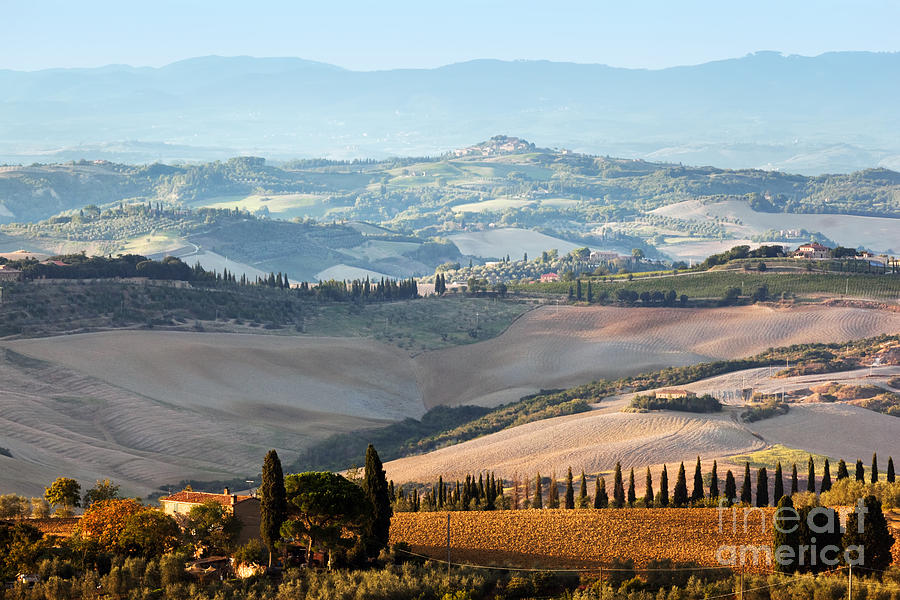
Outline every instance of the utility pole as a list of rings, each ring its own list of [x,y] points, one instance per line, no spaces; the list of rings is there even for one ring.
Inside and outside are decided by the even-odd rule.
[[[450,513],[448,510],[447,517],[447,531],[446,540],[447,562],[448,590],[450,586],[451,570],[451,561],[450,538]]]
[[[852,600],[852,561],[848,566],[848,600]]]

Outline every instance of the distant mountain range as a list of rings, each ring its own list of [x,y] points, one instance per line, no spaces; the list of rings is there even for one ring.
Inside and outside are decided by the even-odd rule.
[[[525,137],[543,146],[563,147],[581,152],[735,168],[758,167],[810,174],[851,171],[876,166],[900,169],[900,53],[835,52],[807,58],[763,51],[742,58],[659,70],[622,69],[600,65],[526,61],[479,60],[437,68],[359,72],[294,58],[202,57],[151,69],[116,65],[87,69],[55,69],[31,72],[0,71],[0,162],[58,161],[83,158],[135,162],[218,159],[248,153],[274,159],[323,156],[335,158],[436,155],[501,132]]]

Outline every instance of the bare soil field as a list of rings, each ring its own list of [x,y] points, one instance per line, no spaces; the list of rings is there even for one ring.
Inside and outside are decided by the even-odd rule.
[[[531,311],[520,318],[501,336],[481,343],[423,354],[416,359],[425,406],[471,404],[491,406],[511,401],[538,390],[571,386],[606,377],[619,377],[671,366],[681,366],[710,360],[753,355],[770,347],[799,343],[844,341],[900,331],[900,314],[884,311],[851,308],[811,307],[776,309],[760,306],[705,309],[591,307],[545,307]]]
[[[526,251],[531,258],[539,257],[543,251],[557,249],[561,256],[579,247],[577,244],[549,236],[535,231],[516,228],[503,228],[485,231],[462,233],[453,235],[448,238],[456,245],[462,254],[491,258],[499,258],[508,255],[514,260],[520,260]]]
[[[401,348],[365,338],[147,331],[116,331],[4,342],[0,374],[0,446],[10,448],[14,458],[0,457],[0,491],[38,492],[52,478],[66,473],[86,483],[109,476],[137,494],[183,479],[220,479],[256,473],[265,450],[274,446],[289,463],[308,445],[336,432],[356,430],[423,414],[426,408],[440,404],[498,404],[544,388],[569,386],[595,379],[712,359],[749,355],[771,346],[802,342],[847,340],[900,331],[900,313],[841,307],[815,307],[786,310],[746,307],[704,310],[597,307],[545,307],[525,313],[498,337],[482,342],[421,353],[414,357]],[[657,413],[648,415],[618,413],[628,398],[602,403],[598,411],[525,425],[414,459],[389,464],[389,475],[399,481],[486,468],[506,473],[534,471],[563,473],[566,466],[598,472],[611,469],[617,459],[634,466],[704,457],[710,459],[756,450],[777,442],[834,455],[843,438],[822,434],[843,424],[826,413],[830,407],[812,408],[808,424],[797,416],[800,434],[763,421],[751,432],[729,413],[713,416]],[[899,420],[851,406],[881,439],[900,440]],[[870,456],[873,441],[847,439],[845,455]],[[894,442],[876,448],[880,453],[900,455]],[[817,446],[829,443],[839,445],[835,450]]]

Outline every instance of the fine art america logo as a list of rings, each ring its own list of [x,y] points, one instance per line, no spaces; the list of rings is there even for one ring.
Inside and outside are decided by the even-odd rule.
[[[792,506],[778,507],[772,516],[772,529],[768,527],[766,510],[756,507],[746,507],[741,510],[735,507],[727,507],[723,499],[718,506],[718,527],[720,535],[726,535],[729,521],[732,535],[738,535],[742,526],[744,534],[750,534],[750,529],[759,525],[762,531],[773,531],[776,544],[762,545],[720,545],[716,551],[716,560],[723,566],[771,566],[775,564],[785,567],[835,567],[841,564],[860,566],[865,562],[865,549],[863,545],[850,545],[842,549],[840,545],[841,525],[837,510],[819,506],[811,508],[804,516]],[[860,498],[855,508],[857,533],[863,534],[868,509]],[[777,543],[778,539],[796,541],[797,543]]]

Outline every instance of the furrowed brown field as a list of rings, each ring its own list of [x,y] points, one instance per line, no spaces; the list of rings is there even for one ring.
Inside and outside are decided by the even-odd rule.
[[[718,511],[714,509],[635,509],[573,510],[466,511],[450,513],[450,529],[451,561],[495,566],[579,568],[607,565],[616,558],[633,559],[636,566],[642,566],[653,560],[670,559],[676,562],[693,562],[708,566],[723,566],[716,558],[717,549],[723,546],[770,548],[772,542],[771,521],[774,509],[754,509],[749,513],[746,531],[744,527],[744,509],[724,510],[721,531]],[[414,552],[446,561],[447,512],[426,513],[396,513],[391,522],[391,543],[407,542]],[[749,551],[745,561],[747,569],[766,571],[770,568],[763,552],[757,566],[753,565],[753,552]]]

